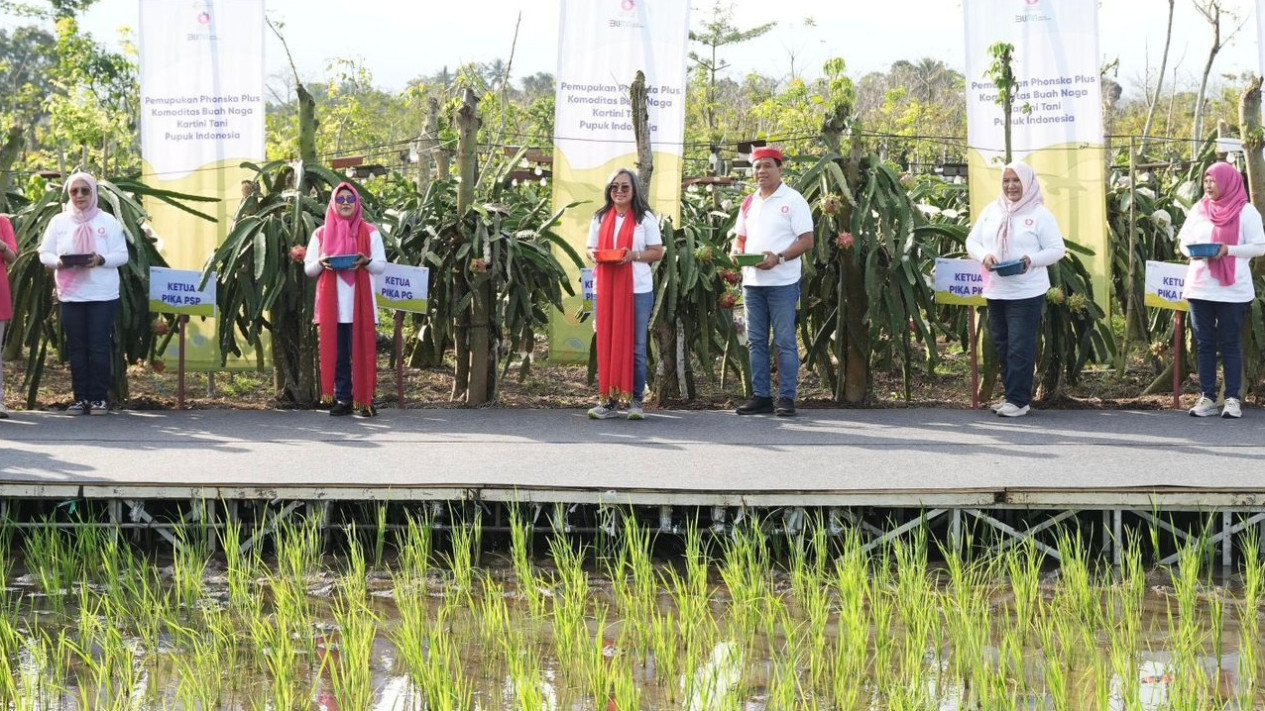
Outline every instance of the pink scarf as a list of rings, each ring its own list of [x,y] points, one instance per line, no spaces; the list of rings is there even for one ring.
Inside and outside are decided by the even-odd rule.
[[[344,182],[338,185],[333,192],[327,207],[321,243],[322,247],[322,257],[356,254],[359,246],[358,240],[361,233],[363,210],[360,196],[351,184]],[[354,212],[350,218],[344,219],[337,213],[335,200],[343,191],[349,191],[356,199]],[[354,270],[341,270],[336,273],[339,279],[351,286],[355,280]],[[366,225],[371,232],[375,228],[371,225]]]
[[[1217,244],[1236,245],[1240,243],[1240,217],[1242,209],[1249,201],[1241,173],[1233,166],[1224,162],[1217,162],[1208,168],[1204,175],[1212,177],[1219,190],[1219,196],[1215,201],[1206,195],[1201,201],[1204,209],[1213,225],[1212,242]],[[1207,260],[1207,265],[1210,272],[1222,286],[1231,286],[1235,282],[1237,261],[1233,258]]]
[[[70,175],[63,186],[68,198],[63,211],[71,217],[76,226],[70,254],[92,254],[98,252],[96,238],[90,222],[99,215],[97,181],[87,172],[77,172]],[[56,269],[55,277],[59,294],[69,294],[75,291],[77,282],[88,275],[86,270],[76,268]],[[90,189],[90,198],[89,207],[83,210],[76,209],[69,195],[70,188],[81,182]]]
[[[1034,170],[1025,164],[1017,162],[1006,165],[1003,171],[1010,170],[1018,176],[1024,192],[1018,201],[1012,202],[1007,198],[1004,192],[998,197],[997,204],[1002,214],[1002,220],[997,234],[998,258],[1003,261],[1010,259],[1010,226],[1013,218],[1044,203],[1043,192]]]

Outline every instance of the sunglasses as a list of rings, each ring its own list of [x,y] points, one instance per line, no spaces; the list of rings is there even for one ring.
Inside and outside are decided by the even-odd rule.
[[[612,184],[610,187],[610,191],[613,193],[620,192],[624,192],[631,191],[632,187],[630,184]]]
[[[337,204],[353,204],[357,201],[355,197],[350,195],[343,195],[335,197],[334,202]]]
[[[73,187],[68,190],[69,194],[73,196],[78,195],[83,195],[87,196],[91,194],[91,189],[87,187]]]

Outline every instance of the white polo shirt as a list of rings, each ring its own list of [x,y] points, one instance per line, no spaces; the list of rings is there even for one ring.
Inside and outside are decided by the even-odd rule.
[[[744,252],[757,254],[767,251],[778,253],[785,251],[797,240],[799,235],[814,232],[811,208],[799,192],[782,183],[772,195],[764,199],[758,190],[745,202],[746,208],[740,209],[735,228],[737,234],[746,239]],[[797,283],[801,279],[802,259],[797,257],[768,270],[749,267],[743,268],[743,286],[780,286]]]

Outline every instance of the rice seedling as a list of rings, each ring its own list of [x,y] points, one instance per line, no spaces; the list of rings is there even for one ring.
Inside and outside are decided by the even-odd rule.
[[[397,547],[399,551],[399,574],[416,583],[424,586],[429,572],[433,550],[433,523],[427,515],[419,518],[410,513],[397,541]]]
[[[315,515],[300,519],[297,523],[289,518],[277,523],[275,535],[277,568],[280,576],[284,579],[302,586],[307,582],[320,565],[322,541],[320,520]]]
[[[1253,527],[1244,538],[1243,557],[1241,567],[1242,591],[1238,609],[1239,633],[1240,637],[1238,675],[1239,682],[1237,694],[1239,706],[1245,709],[1255,707],[1258,693],[1258,678],[1261,672],[1260,631],[1260,611],[1265,600],[1265,562],[1262,558],[1260,530]]]
[[[473,605],[473,591],[477,560],[482,538],[481,514],[476,513],[473,521],[465,525],[455,525],[451,530],[451,551],[446,557],[456,594],[462,596],[469,605]]]
[[[49,522],[44,525],[29,529],[24,543],[25,563],[47,598],[52,609],[59,614],[64,612],[71,585],[80,578],[78,560],[75,556],[67,534],[53,523]]]
[[[174,547],[174,558],[172,569],[171,593],[178,606],[193,607],[205,596],[205,575],[210,556],[209,547],[209,537],[206,529],[194,528],[187,525],[179,525],[174,532],[179,544]]]
[[[258,552],[258,545],[244,551],[241,524],[234,521],[224,526],[222,536],[222,545],[225,563],[225,579],[231,606],[246,611],[260,604],[261,599],[256,593],[254,582],[264,568]]]
[[[544,597],[531,555],[530,545],[533,534],[533,526],[524,516],[521,507],[515,506],[510,509],[509,523],[511,536],[511,556],[519,590],[527,601],[530,614],[533,618],[540,619],[545,615]]]
[[[336,647],[327,639],[321,656],[322,664],[329,675],[335,698],[341,708],[356,709],[367,709],[372,707],[373,693],[373,662],[376,633],[380,620],[365,604],[363,600],[345,599],[334,606],[334,618],[338,631]]]

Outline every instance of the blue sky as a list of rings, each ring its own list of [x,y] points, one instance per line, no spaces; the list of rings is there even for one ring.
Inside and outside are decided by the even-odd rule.
[[[522,16],[514,62],[514,76],[555,70],[559,0],[462,0],[450,3],[437,0],[362,0],[352,3],[327,0],[268,0],[268,16],[281,23],[304,80],[325,79],[330,60],[347,57],[363,61],[381,88],[399,90],[410,78],[467,62],[509,57],[517,17]],[[854,75],[885,68],[898,59],[937,58],[960,70],[964,62],[961,0],[840,0],[832,3],[819,0],[734,0],[735,23],[744,28],[776,20],[779,27],[761,39],[731,49],[723,55],[737,74],[755,71],[776,77],[815,76],[826,59],[842,55]],[[1163,41],[1166,0],[1100,0],[1100,51],[1102,62],[1121,59],[1119,80],[1131,94],[1143,79],[1146,66],[1158,66]],[[1207,24],[1194,13],[1190,0],[1179,0],[1172,61],[1177,63],[1179,78],[1193,83],[1201,70],[1211,38]],[[1258,70],[1256,21],[1253,0],[1225,0],[1244,26],[1216,63],[1216,74]],[[100,0],[85,18],[85,27],[101,40],[114,41],[121,26],[137,27],[138,0]],[[279,43],[269,33],[267,67],[279,85],[287,67]],[[710,15],[712,0],[694,2],[693,20]]]

